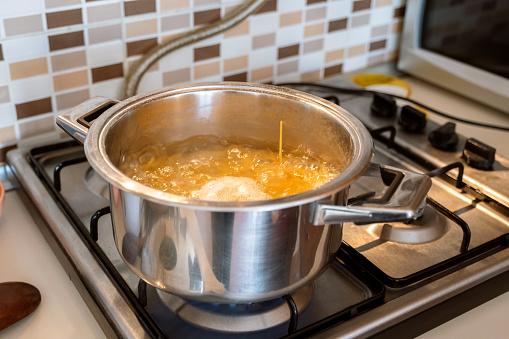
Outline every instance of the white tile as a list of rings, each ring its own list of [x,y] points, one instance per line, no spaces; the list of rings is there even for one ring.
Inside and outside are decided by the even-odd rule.
[[[9,86],[10,87],[11,101],[15,103],[30,101],[37,99],[48,97],[52,95],[53,85],[52,79],[50,75],[40,75],[42,76],[31,77],[29,78],[12,81]]]
[[[352,6],[352,2],[349,0],[342,0],[338,1],[332,2],[327,3],[327,19],[329,20],[333,20],[340,19],[348,17],[351,13]]]
[[[37,57],[47,56],[49,52],[49,46],[48,39],[46,35],[37,35],[28,37],[4,40],[2,43],[2,48],[5,61],[13,62],[20,61]]]
[[[348,34],[347,30],[342,30],[336,32],[330,33],[326,35],[325,34],[324,50],[326,51],[330,51],[344,48],[348,46]]]
[[[248,35],[244,35],[242,36],[229,38],[222,41],[221,46],[221,50],[220,54],[222,59],[227,59],[244,55],[249,54],[251,47],[251,37]]]
[[[162,84],[162,76],[160,72],[147,72],[142,78],[142,79],[139,85],[137,93],[139,94],[144,93],[151,91],[160,89],[163,87]]]
[[[323,64],[324,56],[322,51],[316,51],[318,52],[308,53],[306,54],[301,56],[300,59],[299,68],[299,72],[303,73],[313,71],[320,69],[320,66]]]
[[[365,43],[369,42],[371,34],[371,27],[367,25],[365,26],[354,28],[352,28],[348,30],[348,46],[354,46]]]
[[[293,73],[281,75],[276,75],[274,79],[274,83],[276,84],[280,83],[293,82],[299,82],[300,80],[300,75],[297,71]]]
[[[14,106],[12,103],[3,103],[5,104],[0,104],[0,128],[14,125],[17,119]]]
[[[114,41],[106,43],[99,44],[88,47],[87,52],[87,62],[88,66],[92,68],[112,64],[118,63],[123,61],[123,45],[122,41]]]
[[[352,58],[345,59],[343,65],[343,73],[345,73],[361,69],[367,67],[368,62],[368,58],[367,54],[363,54]]]
[[[278,23],[279,21],[277,13],[271,13],[261,14],[250,17],[250,32],[251,36],[256,36],[275,32],[278,28]]]
[[[185,68],[191,67],[193,63],[193,50],[189,46],[179,49],[178,49],[163,57],[159,61],[159,68],[161,72],[172,71],[180,69]]]
[[[4,18],[16,16],[24,16],[24,15],[40,13],[44,11],[44,0],[26,0],[20,1],[4,0],[0,0],[0,18]]]
[[[119,99],[123,99],[123,92],[124,78],[117,78],[119,79],[114,79],[100,82],[96,83],[91,86],[90,95],[92,97],[98,96],[102,96],[107,98],[121,100]]]
[[[202,78],[194,79],[194,82],[218,82],[222,81],[222,76],[219,74],[216,75]]]
[[[279,29],[276,34],[276,45],[280,47],[294,44],[299,43],[303,40],[303,29],[302,25],[291,25],[293,26],[284,27]]]
[[[388,34],[390,35],[386,36],[386,46],[384,50],[386,51],[390,51],[395,50],[399,48],[400,39],[400,35],[398,34]]]
[[[278,6],[277,10],[279,14],[284,13],[295,12],[293,11],[304,10],[306,7],[306,0],[295,0],[287,1],[289,0],[285,0],[281,1],[278,1]]]
[[[252,51],[249,57],[249,69],[256,69],[269,66],[274,66],[277,54],[275,45],[271,47],[265,48]]]
[[[382,6],[384,7],[373,8],[371,11],[371,26],[373,27],[381,25],[388,24],[392,23],[393,17],[393,8],[390,6]]]
[[[8,63],[6,62],[0,62],[0,85],[5,85],[7,84],[9,79],[10,79],[8,68]]]

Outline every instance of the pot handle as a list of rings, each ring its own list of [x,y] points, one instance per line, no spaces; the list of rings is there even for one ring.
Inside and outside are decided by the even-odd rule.
[[[103,113],[111,107],[117,104],[119,101],[114,100],[102,97],[95,97],[84,102],[76,106],[68,111],[57,116],[56,123],[60,127],[73,138],[83,144],[84,144],[85,139],[92,122],[96,119]]]
[[[312,216],[312,223],[315,225],[336,224],[346,222],[352,222],[360,224],[395,221],[408,220],[414,219],[422,215],[425,206],[427,193],[431,186],[431,178],[426,175],[396,168],[387,165],[371,164],[364,176],[381,176],[384,184],[388,186],[384,191],[382,197],[369,197],[360,201],[356,201],[355,205],[341,206],[328,204],[323,201],[317,202],[314,207],[314,212]]]

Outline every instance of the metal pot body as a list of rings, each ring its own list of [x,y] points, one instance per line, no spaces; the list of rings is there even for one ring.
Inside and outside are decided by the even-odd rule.
[[[85,140],[85,151],[90,164],[110,185],[110,197],[115,238],[119,253],[132,271],[155,287],[183,297],[209,302],[240,303],[267,300],[289,293],[313,280],[331,261],[341,242],[341,222],[315,223],[313,215],[316,203],[326,201],[329,205],[346,206],[349,185],[360,177],[370,165],[373,152],[372,141],[368,131],[355,117],[335,104],[305,93],[273,86],[244,83],[209,83],[167,89],[144,94],[118,103],[98,98],[83,104],[57,119],[57,123],[78,140]],[[284,144],[294,148],[305,144],[316,154],[343,167],[342,173],[330,182],[316,189],[288,197],[263,201],[223,202],[192,199],[173,195],[146,187],[126,177],[117,167],[122,158],[152,144],[163,144],[201,134],[209,134],[226,137],[245,137],[278,143],[279,137],[279,120],[284,122],[283,136]],[[108,107],[89,129],[69,122],[75,116],[101,106]]]

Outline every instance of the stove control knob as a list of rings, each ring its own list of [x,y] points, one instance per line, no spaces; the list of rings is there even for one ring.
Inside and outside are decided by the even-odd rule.
[[[428,139],[432,146],[438,149],[443,150],[455,150],[456,146],[458,143],[458,136],[455,131],[456,124],[452,123],[453,122],[448,122],[437,129],[433,131],[428,135]]]
[[[496,149],[481,142],[473,138],[471,138],[466,141],[465,147],[463,151],[462,157],[466,162],[470,166],[477,169],[482,170],[491,170],[494,162],[495,158]]]
[[[418,132],[424,129],[426,125],[426,114],[409,105],[406,105],[402,107],[398,122],[406,131],[411,132]]]
[[[371,113],[377,116],[382,117],[391,117],[395,116],[397,108],[396,101],[389,95],[381,93],[375,93],[373,99],[371,106]]]

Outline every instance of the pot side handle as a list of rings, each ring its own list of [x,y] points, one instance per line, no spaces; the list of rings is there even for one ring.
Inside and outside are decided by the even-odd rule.
[[[84,144],[85,139],[92,122],[108,109],[118,103],[118,101],[102,97],[97,97],[90,99],[59,115],[56,120],[57,125],[73,138],[83,144]]]
[[[426,175],[400,169],[385,165],[372,164],[364,175],[367,176],[381,176],[384,184],[388,186],[384,191],[382,196],[373,198],[369,197],[355,202],[355,205],[341,206],[328,204],[322,201],[315,204],[314,212],[312,216],[312,223],[315,225],[336,224],[346,222],[352,222],[360,224],[408,220],[415,219],[423,214],[426,203],[426,197],[432,183],[430,177]]]

